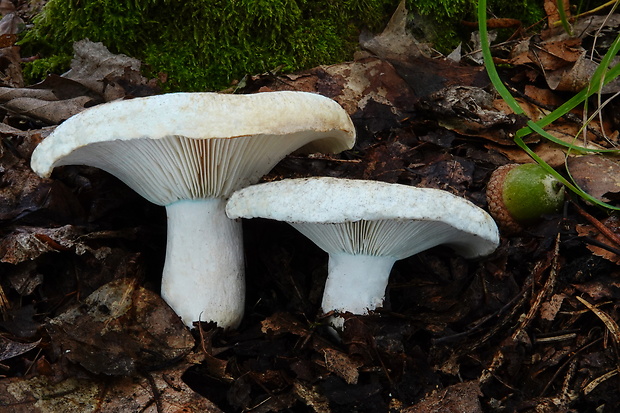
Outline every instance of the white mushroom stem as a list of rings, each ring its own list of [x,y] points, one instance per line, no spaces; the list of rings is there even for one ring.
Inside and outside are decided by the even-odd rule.
[[[225,213],[225,200],[217,198],[178,201],[167,206],[168,228],[166,258],[163,272],[161,295],[186,324],[191,327],[194,320],[215,321],[222,328],[235,328],[240,322],[243,314],[245,294],[244,267],[241,221],[229,219]]]
[[[332,311],[336,313],[349,312],[355,314],[365,315],[383,305],[385,293],[392,267],[397,259],[393,257],[362,255],[354,255],[345,253],[330,254],[328,265],[328,275],[323,296],[322,309],[325,314]],[[329,321],[335,328],[342,328],[344,321],[341,317],[331,317]]]

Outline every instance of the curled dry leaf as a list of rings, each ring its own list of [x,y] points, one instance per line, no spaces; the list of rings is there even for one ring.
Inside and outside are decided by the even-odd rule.
[[[611,334],[616,344],[620,343],[620,328],[614,319],[605,312],[601,310],[594,305],[590,303],[586,300],[576,295],[577,300],[578,300],[598,317],[605,325]]]
[[[136,236],[133,229],[114,231],[104,231],[85,234],[82,228],[71,225],[65,225],[57,228],[51,228],[20,226],[0,240],[0,262],[15,264],[33,260],[47,252],[56,252],[71,251],[77,255],[82,255],[89,252],[98,260],[104,259],[110,253],[110,248],[105,246],[98,248],[93,248],[88,245],[88,240],[112,238],[130,239]]]
[[[31,223],[39,218],[45,218],[60,222],[72,222],[83,216],[84,212],[74,193],[59,181],[48,179],[42,179],[33,172],[24,158],[28,157],[32,149],[40,139],[41,135],[28,133],[11,134],[14,129],[4,124],[0,129],[0,135],[12,134],[9,139],[5,137],[0,145],[0,220],[8,221],[25,220]]]
[[[11,340],[7,338],[0,336],[0,361],[6,360],[12,358],[25,353],[37,347],[41,341],[41,339],[35,342],[27,343],[23,343]]]
[[[120,79],[124,79],[126,83],[134,85],[146,85],[147,81],[140,73],[141,61],[121,54],[117,55],[112,53],[100,42],[92,42],[86,39],[74,43],[74,58],[71,63],[71,70],[62,76],[80,83],[96,93],[104,97],[105,102],[125,97],[126,91],[122,86],[116,83]]]
[[[82,111],[92,100],[89,96],[79,96],[74,98],[58,101],[48,101],[35,98],[25,97],[17,97],[5,103],[3,107],[17,115],[25,116],[38,119],[48,124],[58,124],[72,116]]]
[[[425,56],[430,56],[430,47],[416,40],[413,36],[407,29],[407,21],[408,11],[406,8],[404,0],[402,0],[382,33],[374,36],[364,32],[360,37],[360,44],[362,48],[371,52],[381,58],[392,60],[406,60],[424,55]]]
[[[31,88],[0,87],[0,102],[7,102],[13,99],[20,98],[31,98],[48,101],[53,101],[58,99],[51,89]]]

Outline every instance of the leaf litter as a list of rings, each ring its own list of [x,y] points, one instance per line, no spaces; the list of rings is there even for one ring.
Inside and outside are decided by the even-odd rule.
[[[237,330],[228,332],[204,323],[189,333],[157,294],[165,244],[165,214],[101,171],[75,166],[59,168],[50,179],[40,179],[29,168],[29,155],[59,122],[87,107],[111,100],[157,93],[156,83],[140,76],[140,62],[110,53],[100,43],[77,42],[71,72],[62,76],[53,75],[37,85],[24,87],[19,69],[19,50],[9,41],[0,51],[0,106],[5,120],[0,125],[0,275],[0,411],[48,412],[67,411],[253,411],[363,412],[616,411],[619,407],[616,345],[620,296],[617,215],[610,216],[575,198],[560,213],[546,217],[519,234],[503,235],[500,247],[492,256],[470,263],[440,246],[395,264],[385,307],[369,317],[347,316],[345,334],[337,341],[317,314],[326,273],[326,256],[288,226],[259,220],[245,223],[248,294],[245,320]],[[285,75],[264,74],[250,77],[237,94],[289,89],[317,92],[337,100],[353,118],[359,138],[355,148],[337,156],[288,156],[264,180],[320,175],[369,179],[445,189],[485,207],[484,189],[490,173],[501,164],[528,161],[510,137],[523,123],[496,98],[482,69],[457,56],[444,60],[404,31],[402,9],[381,36],[364,35],[356,60]],[[504,71],[529,116],[536,120],[563,102],[569,91],[582,84],[596,64],[589,53],[596,26],[616,27],[617,14],[606,20],[594,15],[574,23],[575,38],[555,29],[518,41],[503,58],[512,65]],[[618,203],[617,157],[570,153],[533,135],[528,143],[560,170],[567,164],[575,179],[597,198]],[[606,147],[618,143],[613,101],[588,128],[588,143]],[[578,110],[553,124],[555,132],[575,139],[584,115]],[[20,25],[6,22],[0,29],[10,35]],[[612,82],[604,93],[616,93]]]

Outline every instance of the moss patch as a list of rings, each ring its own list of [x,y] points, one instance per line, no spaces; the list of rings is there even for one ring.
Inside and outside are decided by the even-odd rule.
[[[168,75],[169,81],[164,87],[169,90],[212,90],[226,87],[232,80],[278,68],[285,70],[296,70],[345,60],[350,57],[355,47],[359,27],[370,27],[376,31],[381,28],[393,7],[394,0],[196,0],[189,2],[166,0],[50,0],[34,21],[34,25],[21,42],[24,47],[40,54],[45,58],[71,53],[72,42],[86,38],[104,43],[113,53],[122,53],[141,59],[152,76],[162,71]],[[33,76],[41,75],[41,67],[50,60],[43,60],[37,70],[31,69],[28,73]]]
[[[114,53],[123,53],[145,62],[145,76],[153,77],[164,72],[169,80],[163,85],[165,91],[197,91],[222,89],[246,75],[275,70],[292,71],[349,60],[355,50],[360,28],[380,32],[398,4],[398,0],[194,0],[50,0],[35,18],[33,28],[26,32],[21,42],[25,54],[39,54],[43,59],[26,65],[25,72],[27,80],[36,81],[51,72],[59,73],[68,68],[73,42],[86,38],[103,43]],[[475,0],[407,0],[407,6],[415,14],[425,16],[422,31],[439,51],[448,52],[469,35],[469,29],[461,31],[461,19],[475,20]],[[542,6],[538,0],[502,1],[494,6],[502,17],[521,18],[528,24],[542,16]]]

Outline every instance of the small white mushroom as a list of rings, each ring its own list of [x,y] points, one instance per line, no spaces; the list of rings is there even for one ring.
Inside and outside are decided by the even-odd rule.
[[[178,93],[106,103],[87,110],[67,120],[37,147],[33,154],[31,165],[35,172],[47,178],[55,167],[63,165],[88,165],[100,168],[114,175],[149,201],[166,207],[168,218],[167,249],[162,281],[162,296],[189,327],[194,320],[214,321],[224,328],[237,326],[243,314],[245,291],[241,229],[240,222],[228,219],[224,211],[226,198],[234,191],[257,181],[289,153],[295,151],[336,153],[352,147],[355,140],[353,124],[346,113],[335,101],[316,94],[300,92],[274,92],[249,95],[227,95],[212,93]]]
[[[329,254],[328,273],[322,304],[322,312],[366,314],[382,306],[391,269],[395,262],[438,245],[445,244],[468,259],[489,254],[495,250],[499,243],[498,229],[490,215],[470,202],[445,191],[372,181],[317,177],[319,178],[292,179],[250,186],[234,193],[227,202],[226,211],[230,218],[265,218],[288,222]],[[343,318],[331,318],[332,325],[339,328],[343,327]]]

